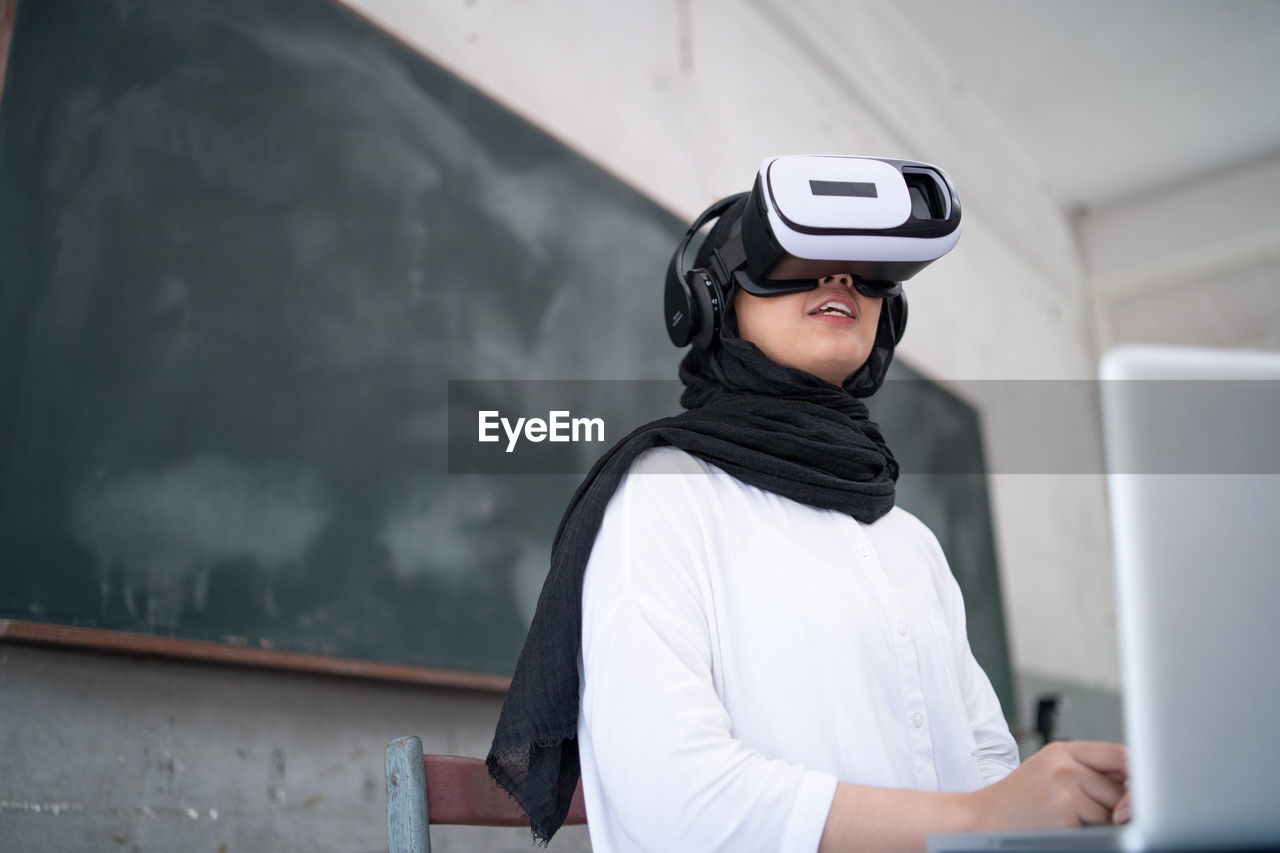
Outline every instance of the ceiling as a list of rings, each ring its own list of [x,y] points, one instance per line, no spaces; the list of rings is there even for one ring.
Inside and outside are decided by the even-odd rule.
[[[986,106],[1007,131],[1011,143],[1036,163],[1050,192],[1068,210],[1082,212],[1280,153],[1280,3],[1275,0],[975,0],[898,0],[893,4],[968,91]]]

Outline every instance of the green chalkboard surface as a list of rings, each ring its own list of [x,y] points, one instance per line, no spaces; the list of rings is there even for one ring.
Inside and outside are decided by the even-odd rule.
[[[659,312],[661,274],[683,224],[626,185],[346,9],[321,0],[28,0],[18,6],[0,121],[0,616],[478,672],[510,673],[536,599],[556,522],[579,476],[452,474],[447,470],[447,387],[450,380],[671,379],[680,354],[664,339]],[[984,661],[1007,696],[1008,676],[983,477],[947,475],[903,487],[903,502],[937,529],[975,606],[995,595]],[[928,383],[914,383],[897,408],[913,430],[922,407],[980,454],[975,413]],[[678,409],[674,395],[656,394],[630,402],[634,424]]]

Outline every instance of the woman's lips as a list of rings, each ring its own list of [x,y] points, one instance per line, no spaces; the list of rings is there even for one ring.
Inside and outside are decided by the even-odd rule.
[[[830,295],[824,298],[808,315],[822,321],[837,323],[853,323],[857,317],[857,312],[852,300],[845,296]]]

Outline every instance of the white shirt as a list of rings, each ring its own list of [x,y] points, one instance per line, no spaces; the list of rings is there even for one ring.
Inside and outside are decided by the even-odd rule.
[[[1006,776],[1018,763],[1016,747],[989,681],[970,653],[962,597],[934,535],[917,519],[899,507],[869,526],[834,511],[817,510],[745,484],[675,448],[659,448],[640,455],[606,508],[584,581],[579,742],[589,829],[595,853],[630,851],[816,851],[838,780],[887,787],[963,792],[979,788]]]

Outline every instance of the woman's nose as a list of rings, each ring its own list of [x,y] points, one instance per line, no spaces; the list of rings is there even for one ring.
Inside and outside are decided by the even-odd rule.
[[[853,283],[853,277],[848,274],[837,274],[823,277],[820,281],[823,283],[835,283],[845,287],[851,287]]]

